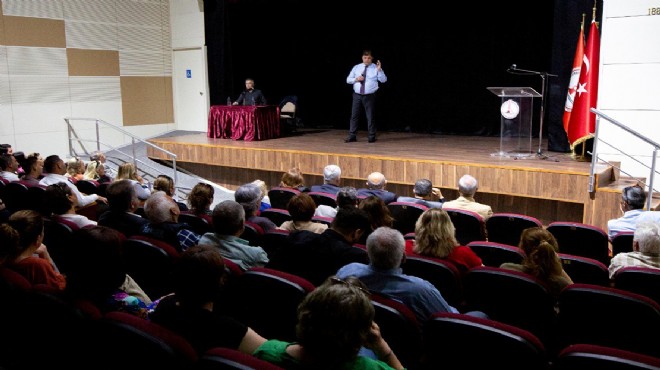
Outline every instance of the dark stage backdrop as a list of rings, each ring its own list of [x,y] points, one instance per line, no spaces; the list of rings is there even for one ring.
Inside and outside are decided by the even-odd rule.
[[[377,123],[380,131],[409,131],[433,134],[499,135],[500,117],[499,111],[500,99],[485,88],[492,86],[529,86],[541,92],[541,77],[537,75],[520,76],[508,73],[506,68],[515,63],[519,68],[556,74],[546,80],[546,112],[543,135],[549,139],[548,151],[569,151],[562,124],[563,110],[582,13],[586,13],[587,31],[594,0],[514,0],[481,4],[461,1],[451,5],[442,2],[433,5],[420,1],[405,2],[395,7],[386,3],[360,0],[323,2],[299,0],[205,0],[205,18],[211,104],[225,104],[228,95],[235,99],[243,89],[245,77],[255,78],[257,88],[263,91],[270,104],[279,104],[284,97],[293,95],[298,97],[298,113],[305,127],[348,128],[352,88],[345,81],[352,66],[361,62],[361,50],[370,49],[381,62],[389,80],[379,90]],[[534,132],[538,138],[541,99],[535,99]],[[602,11],[602,0],[598,0],[597,21]]]

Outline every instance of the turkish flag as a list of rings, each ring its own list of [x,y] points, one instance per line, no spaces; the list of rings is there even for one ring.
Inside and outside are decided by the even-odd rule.
[[[576,94],[576,90],[578,85],[584,52],[584,18],[580,28],[580,32],[575,53],[572,70],[568,87],[568,91],[563,116],[563,123],[566,134],[568,131],[569,121],[574,103],[574,98]]]
[[[572,111],[570,116],[567,133],[569,142],[573,151],[576,145],[581,143],[594,136],[596,116],[590,112],[591,108],[596,107],[597,102],[598,86],[600,41],[599,32],[595,20],[592,20],[581,68],[579,81],[577,87]]]

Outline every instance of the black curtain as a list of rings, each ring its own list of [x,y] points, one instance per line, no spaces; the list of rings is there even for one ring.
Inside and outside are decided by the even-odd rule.
[[[441,10],[431,10],[428,2],[418,1],[406,2],[397,6],[362,0],[323,2],[296,0],[205,0],[205,14],[211,100],[211,104],[224,104],[228,95],[235,99],[244,87],[245,77],[253,78],[271,104],[278,104],[285,96],[298,96],[298,115],[306,127],[348,129],[352,90],[345,80],[352,66],[361,62],[362,49],[371,49],[376,59],[380,59],[389,80],[379,91],[377,123],[380,131],[408,131],[433,134],[499,135],[500,118],[499,111],[500,99],[485,88],[493,86],[529,86],[541,93],[541,77],[537,75],[513,75],[506,70],[513,63],[520,68],[559,75],[546,80],[546,105],[543,132],[549,139],[549,151],[569,151],[562,123],[563,110],[582,13],[587,13],[587,25],[591,18],[592,0],[512,0],[504,2],[437,4]],[[540,99],[535,99],[534,134],[539,135]],[[602,0],[598,0],[598,15],[602,7]]]

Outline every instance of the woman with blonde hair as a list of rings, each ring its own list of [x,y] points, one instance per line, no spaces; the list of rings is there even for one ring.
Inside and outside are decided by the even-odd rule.
[[[125,162],[119,166],[117,175],[115,181],[126,179],[131,181],[135,190],[137,196],[141,201],[145,201],[149,197],[151,193],[149,189],[148,181],[144,180],[137,172],[137,170],[134,164],[129,162]]]
[[[455,228],[447,212],[439,208],[430,208],[422,213],[418,219],[415,226],[415,236],[414,245],[412,251],[417,254],[438,258],[445,259],[455,264],[463,274],[470,268],[483,265],[482,261],[469,247],[460,245],[455,236]]]
[[[67,165],[67,172],[66,176],[70,178],[74,179],[74,181],[83,180],[86,169],[85,165],[83,161],[77,157],[73,157],[68,160]]]
[[[509,263],[504,263],[499,267],[523,272],[533,276],[544,283],[550,292],[554,297],[558,297],[560,291],[565,287],[573,283],[572,279],[568,275],[563,269],[561,261],[558,255],[558,244],[554,236],[548,231],[541,227],[532,227],[524,230],[521,235],[520,241],[518,246],[525,256],[521,264]]]
[[[158,191],[162,191],[166,193],[166,195],[173,199],[178,206],[180,211],[188,211],[188,206],[184,203],[178,200],[176,196],[176,189],[175,184],[173,178],[169,176],[164,174],[160,174],[155,178],[153,185],[152,193]]]
[[[104,164],[95,160],[88,163],[84,174],[82,179],[96,181],[99,183],[111,182],[112,181],[106,174],[105,168]]]

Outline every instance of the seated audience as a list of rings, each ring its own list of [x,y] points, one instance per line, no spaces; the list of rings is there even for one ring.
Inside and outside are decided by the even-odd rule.
[[[101,151],[96,151],[91,153],[90,158],[91,161],[96,161],[100,162],[103,166],[105,171],[105,175],[108,178],[103,178],[101,182],[113,182],[116,176],[116,171],[110,166],[106,163],[107,159],[105,154]]]
[[[304,185],[304,179],[302,173],[298,167],[294,167],[283,173],[279,186],[282,187],[292,188],[302,192],[308,192],[311,190]]]
[[[645,190],[640,186],[627,186],[622,191],[622,198],[619,204],[623,216],[619,218],[609,220],[607,223],[608,235],[610,239],[619,232],[626,231],[634,231],[637,223],[638,217],[644,213],[644,208],[647,196]]]
[[[263,198],[263,193],[259,186],[253,183],[249,183],[240,186],[235,192],[234,195],[235,201],[239,203],[245,210],[245,220],[258,225],[266,232],[276,229],[277,227],[270,219],[258,215],[260,204]]]
[[[77,157],[73,157],[68,160],[66,167],[67,167],[67,172],[65,176],[69,177],[75,185],[76,181],[83,179],[86,168],[85,164],[82,160]]]
[[[261,192],[261,200],[259,206],[259,212],[260,212],[266,209],[271,208],[270,201],[268,197],[268,189],[266,183],[262,180],[257,179],[252,182],[254,184],[258,186]]]
[[[425,322],[434,312],[451,312],[458,313],[458,310],[448,304],[439,291],[428,281],[415,276],[406,275],[402,273],[401,264],[405,262],[405,242],[403,236],[398,230],[387,227],[378,227],[369,237],[366,244],[369,257],[369,264],[353,263],[344,266],[337,271],[337,278],[345,279],[351,276],[358,278],[365,284],[370,291],[389,297],[401,302],[414,312],[419,322]]]
[[[160,191],[155,191],[147,200],[144,206],[145,216],[151,222],[143,226],[141,234],[152,237],[167,242],[181,252],[198,243],[201,236],[191,230],[188,224],[178,222],[178,218],[180,211],[175,202],[164,192]]]
[[[444,210],[436,208],[431,208],[423,212],[418,219],[415,226],[415,239],[412,248],[412,252],[421,255],[443,259],[453,263],[463,274],[471,268],[483,265],[482,261],[469,247],[460,245],[455,236],[455,228],[448,214]]]
[[[8,182],[19,181],[20,179],[17,173],[18,167],[18,163],[15,157],[11,154],[4,154],[0,156],[0,177]]]
[[[244,270],[257,266],[262,267],[266,265],[269,261],[268,255],[261,247],[255,246],[250,246],[248,241],[239,237],[243,233],[245,220],[245,210],[239,203],[230,200],[226,200],[215,206],[212,216],[214,232],[204,234],[199,241],[199,244],[211,245],[217,248],[222,256],[238,265]]]
[[[296,331],[298,340],[294,343],[283,342],[275,339],[269,340],[259,346],[253,354],[257,357],[287,369],[405,369],[382,336],[378,325],[374,322],[375,310],[365,289],[354,279],[342,280],[331,278],[306,296],[298,308]],[[373,351],[377,359],[360,355],[360,350],[365,347]]]
[[[105,170],[104,166],[101,162],[97,161],[91,161],[87,164],[83,179],[86,180],[95,181],[100,184],[102,182],[111,182],[106,178],[102,179],[102,174],[105,175]]]
[[[358,207],[366,212],[368,216],[370,225],[370,229],[363,233],[359,244],[365,244],[367,239],[371,232],[382,226],[391,227],[393,226],[394,220],[389,209],[382,198],[372,195],[361,200]]]
[[[216,247],[201,244],[187,249],[176,262],[174,268],[174,295],[164,296],[150,317],[152,321],[165,327],[187,339],[200,356],[209,348],[220,347],[235,349],[247,354],[251,354],[267,340],[250,328],[232,318],[218,314],[214,311],[218,292],[223,288],[226,271],[223,258]]]
[[[92,194],[86,195],[82,194],[72,182],[71,183],[65,175],[66,171],[66,167],[63,160],[58,155],[52,155],[45,158],[43,169],[46,174],[39,182],[41,185],[46,186],[58,183],[63,182],[69,187],[76,196],[78,200],[78,206],[84,207],[98,201],[107,204],[107,199],[97,194]]]
[[[421,204],[429,208],[442,208],[443,206],[444,199],[439,188],[434,188],[431,181],[427,179],[418,179],[415,183],[413,190],[413,197],[401,196],[397,198],[397,202],[405,202]]]
[[[322,233],[327,229],[328,225],[311,221],[316,209],[316,206],[313,199],[307,193],[301,193],[291,198],[287,207],[288,211],[292,218],[292,221],[286,221],[277,228],[292,232],[296,231],[305,230],[317,233]]]
[[[609,275],[612,279],[616,271],[623,267],[632,266],[646,267],[660,269],[660,223],[651,221],[643,221],[638,223],[635,229],[633,239],[633,252],[624,252],[616,254],[611,260],[609,266]]]
[[[66,294],[73,299],[86,299],[96,305],[103,313],[113,311],[124,311],[146,319],[153,302],[138,284],[127,274],[122,254],[122,245],[123,239],[118,231],[102,226],[96,226],[75,231],[68,264]]]
[[[44,235],[44,219],[38,212],[30,210],[20,210],[13,213],[9,218],[8,222],[0,225],[0,261],[7,267],[21,274],[33,284],[44,284],[61,291],[66,287],[66,278],[59,273],[57,268],[49,254],[46,246],[42,243]]]
[[[443,206],[445,208],[449,208],[462,209],[475,212],[481,215],[485,222],[493,213],[493,212],[490,206],[476,202],[474,196],[478,189],[478,181],[472,176],[466,174],[459,179],[458,185],[459,197],[452,201],[445,202]]]
[[[43,170],[43,160],[41,160],[36,156],[28,156],[24,162],[24,167],[25,173],[21,179],[23,183],[29,186],[40,186],[39,182],[41,178]]]
[[[11,145],[11,144],[6,143],[4,144],[0,144],[0,155],[7,154],[12,155],[13,153],[13,148]]]
[[[98,225],[106,226],[122,232],[127,237],[141,234],[144,227],[150,221],[134,213],[138,207],[140,203],[135,193],[135,190],[130,180],[125,180],[111,182],[106,189],[106,193],[109,204],[108,210],[99,216]]]
[[[358,189],[358,197],[367,197],[373,195],[378,197],[384,201],[386,205],[397,200],[398,196],[394,193],[386,190],[385,189],[387,182],[385,177],[382,173],[378,172],[373,172],[368,176],[366,184],[366,188]]]
[[[131,181],[135,190],[137,196],[140,201],[145,201],[151,194],[148,181],[144,180],[138,173],[136,168],[134,164],[129,162],[125,162],[119,166],[117,175],[114,181],[126,179]]]
[[[90,219],[83,215],[75,213],[78,204],[78,200],[69,187],[63,182],[50,185],[46,188],[45,195],[45,200],[49,210],[58,218],[70,221],[76,224],[80,228],[97,225],[97,222]]]
[[[324,183],[320,185],[316,185],[312,186],[310,190],[313,192],[322,192],[329,193],[335,195],[339,192],[340,188],[341,178],[341,169],[338,165],[331,164],[324,167]]]
[[[341,208],[328,229],[319,234],[304,230],[292,233],[288,236],[285,244],[274,253],[270,262],[267,267],[276,269],[300,276],[306,279],[316,286],[320,285],[328,277],[335,274],[339,268],[352,262],[368,263],[368,257],[366,251],[353,245],[359,241],[363,232],[369,228],[368,218],[365,212],[356,208]]]
[[[189,209],[185,203],[179,201],[176,196],[176,189],[174,181],[171,177],[163,174],[157,176],[154,182],[153,187],[153,191],[163,191],[176,202],[179,207],[180,211],[186,211]]]
[[[504,263],[499,267],[523,272],[533,276],[545,284],[551,294],[556,298],[562,289],[574,282],[563,269],[561,261],[557,253],[559,249],[557,242],[553,235],[542,227],[533,227],[524,230],[520,237],[519,247],[525,256],[521,264],[509,263]]]
[[[214,200],[214,195],[215,191],[212,185],[202,182],[198,182],[192,189],[188,197],[188,202],[189,210],[194,214],[200,216],[209,216],[209,221],[212,214],[211,205]]]
[[[325,205],[318,205],[315,212],[315,216],[327,217],[332,218],[336,215],[338,210],[345,207],[349,207],[354,208],[358,207],[359,199],[357,195],[357,191],[354,187],[346,186],[347,187],[342,187],[336,195],[336,199],[337,207],[332,207]]]

